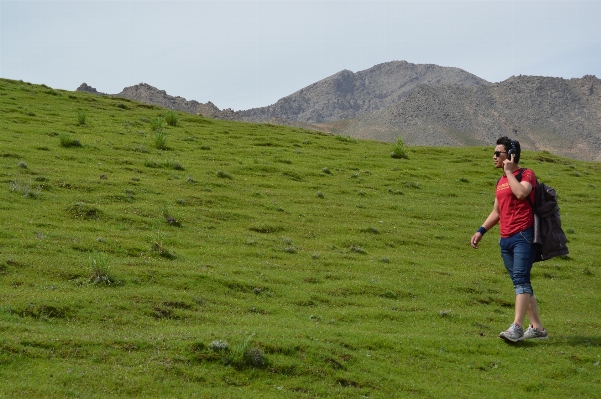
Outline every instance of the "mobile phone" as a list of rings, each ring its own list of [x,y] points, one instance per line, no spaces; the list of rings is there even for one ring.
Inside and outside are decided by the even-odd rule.
[[[513,163],[518,163],[520,154],[517,148],[514,140],[511,140],[511,149],[507,152],[507,156],[510,161],[511,159],[511,155],[514,155]]]

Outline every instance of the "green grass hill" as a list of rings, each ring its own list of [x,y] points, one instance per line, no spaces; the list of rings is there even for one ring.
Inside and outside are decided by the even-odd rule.
[[[601,206],[601,164],[559,157],[545,152],[524,152],[521,162],[558,191],[563,222],[571,255],[535,264],[532,280],[549,340],[508,345],[497,337],[513,320],[513,287],[503,267],[498,248],[498,227],[486,235],[477,251],[469,247],[469,239],[493,207],[494,185],[500,174],[492,165],[492,148],[407,148],[408,159],[391,158],[393,145],[273,125],[220,121],[129,101],[0,79],[0,398],[251,398],[509,398],[530,396],[541,398],[598,398],[601,381]]]

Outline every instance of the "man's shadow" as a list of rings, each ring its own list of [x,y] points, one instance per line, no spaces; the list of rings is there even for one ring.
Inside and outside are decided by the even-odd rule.
[[[566,338],[566,340],[568,345],[573,346],[601,346],[601,336],[591,337],[593,336],[570,336]]]
[[[526,346],[528,347],[536,345],[543,342],[548,342],[551,340],[556,342],[561,341],[565,342],[567,345],[577,347],[575,346],[580,346],[601,347],[601,336],[570,336],[566,337],[555,337],[547,339],[532,339],[515,342],[505,340],[506,343],[510,345],[521,346]]]

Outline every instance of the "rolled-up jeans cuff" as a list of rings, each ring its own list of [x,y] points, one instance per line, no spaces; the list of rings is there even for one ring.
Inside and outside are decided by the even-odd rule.
[[[516,295],[523,294],[528,294],[531,296],[533,296],[533,289],[531,285],[532,284],[522,284],[514,286]]]

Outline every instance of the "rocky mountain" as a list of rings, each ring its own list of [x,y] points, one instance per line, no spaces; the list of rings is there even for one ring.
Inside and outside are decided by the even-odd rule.
[[[429,64],[414,64],[403,61],[394,61],[380,64],[368,69],[354,73],[348,70],[344,70],[308,86],[279,100],[274,105],[237,112],[238,119],[261,122],[275,118],[291,121],[311,124],[335,121],[373,112],[398,102],[422,84],[437,85],[445,85],[452,84],[469,87],[489,84],[489,82],[458,68],[445,67]]]
[[[359,138],[393,141],[400,135],[407,145],[448,146],[479,145],[490,145],[503,135],[518,139],[525,150],[545,150],[559,155],[586,160],[601,160],[601,80],[591,75],[581,78],[571,79],[531,76],[512,77],[500,83],[470,87],[454,85],[441,86],[421,85],[400,101],[381,110],[348,121],[336,132]]]
[[[119,94],[108,94],[100,92],[83,82],[76,90],[99,95],[105,95],[124,98],[148,104],[157,105],[164,108],[171,109],[194,114],[200,114],[214,118],[229,119],[234,119],[234,113],[231,109],[221,110],[211,102],[203,103],[193,100],[189,101],[181,97],[168,95],[165,90],[160,90],[148,84],[144,83],[124,88]]]

